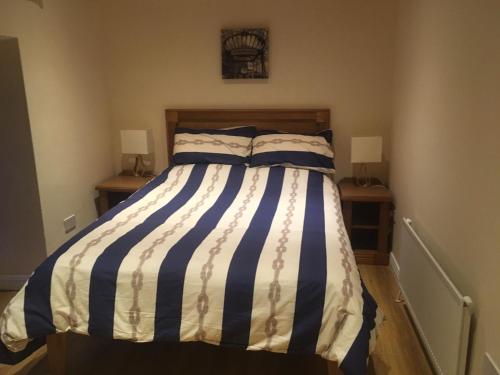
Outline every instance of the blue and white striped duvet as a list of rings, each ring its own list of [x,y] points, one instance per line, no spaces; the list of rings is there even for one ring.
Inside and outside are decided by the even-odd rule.
[[[364,374],[371,333],[375,325],[377,306],[362,285],[344,226],[337,189],[333,182],[321,173],[301,169],[277,167],[248,168],[238,165],[178,165],[166,171],[130,198],[111,210],[64,245],[39,266],[25,286],[6,308],[0,320],[1,345],[0,362],[13,363],[38,346],[45,335],[57,332],[73,332],[134,341],[200,341],[249,349],[288,353],[318,354],[329,360],[339,361],[346,374]]]

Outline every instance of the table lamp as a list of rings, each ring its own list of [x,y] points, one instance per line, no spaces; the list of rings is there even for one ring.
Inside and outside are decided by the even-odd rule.
[[[355,181],[356,185],[366,187],[371,186],[371,178],[368,173],[368,168],[367,163],[378,163],[382,162],[382,136],[374,136],[370,137],[351,137],[351,163],[361,163],[359,174],[355,174]]]
[[[121,148],[122,154],[131,154],[135,155],[135,164],[133,172],[134,176],[143,176],[145,169],[143,158],[143,155],[150,154],[153,150],[153,138],[151,128],[146,130],[121,130]]]

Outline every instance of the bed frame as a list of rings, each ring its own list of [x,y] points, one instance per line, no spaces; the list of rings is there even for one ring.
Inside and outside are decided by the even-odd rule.
[[[268,129],[306,134],[310,134],[330,128],[330,109],[325,109],[166,109],[166,124],[167,146],[169,165],[171,165],[173,150],[175,129],[179,126],[194,128],[221,128],[245,125],[253,125],[260,129]],[[49,370],[52,375],[67,375],[67,334],[56,334],[47,337],[48,358]],[[328,375],[343,375],[336,362],[328,362]]]

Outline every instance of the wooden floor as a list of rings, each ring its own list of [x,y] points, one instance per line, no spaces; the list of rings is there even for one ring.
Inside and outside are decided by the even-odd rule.
[[[72,335],[70,339],[69,366],[69,375],[97,374],[181,374],[185,375],[202,373],[215,375],[234,374],[260,375],[289,374],[327,375],[326,362],[315,356],[292,356],[261,352],[247,352],[242,350],[222,348],[198,343],[168,344],[137,344]],[[364,281],[384,312],[385,319],[380,329],[380,334],[375,352],[372,356],[373,362],[373,372],[377,375],[431,375],[432,372],[411,324],[403,305],[394,302],[398,289],[389,267],[361,265],[360,269]],[[38,375],[48,375],[45,350],[41,349],[36,359],[38,363],[27,363],[32,369],[9,369],[0,367],[0,375],[8,373]],[[2,292],[0,296],[0,310],[5,306],[12,294]]]

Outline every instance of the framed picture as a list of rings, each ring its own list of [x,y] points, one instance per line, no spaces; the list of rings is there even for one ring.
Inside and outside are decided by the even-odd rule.
[[[262,28],[238,28],[236,29],[221,29],[222,74],[223,79],[268,79],[268,29]]]

